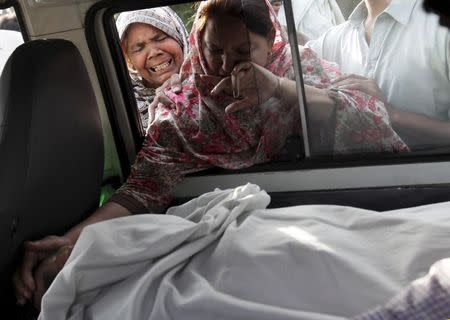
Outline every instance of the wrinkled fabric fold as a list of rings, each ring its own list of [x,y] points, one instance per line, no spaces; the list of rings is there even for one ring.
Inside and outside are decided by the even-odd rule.
[[[235,189],[208,193],[183,205],[169,209],[166,215],[139,215],[107,221],[86,227],[80,236],[63,270],[60,272],[43,300],[43,308],[39,319],[134,319],[143,319],[141,314],[134,318],[134,304],[138,310],[146,303],[138,298],[140,294],[153,300],[157,300],[155,283],[164,283],[164,273],[169,273],[187,263],[191,257],[206,247],[223,233],[225,228],[239,216],[257,209],[263,209],[268,205],[270,198],[265,191],[261,191],[257,186],[251,184]],[[120,298],[126,301],[128,296],[133,298],[128,305],[118,306],[108,304]],[[162,319],[153,317],[150,319]]]

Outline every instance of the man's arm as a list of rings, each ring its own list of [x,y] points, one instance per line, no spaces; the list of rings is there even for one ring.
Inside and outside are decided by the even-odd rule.
[[[405,111],[394,108],[392,106],[388,106],[388,110],[390,114],[393,128],[399,132],[400,136],[408,137],[408,141],[413,141],[410,147],[414,150],[423,147],[450,147],[450,122],[431,118],[427,116],[412,112]]]

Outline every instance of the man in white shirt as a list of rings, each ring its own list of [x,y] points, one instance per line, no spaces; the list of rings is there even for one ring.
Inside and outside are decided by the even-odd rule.
[[[345,20],[338,5],[335,0],[291,0],[294,17],[296,30],[299,35],[299,44],[303,45],[308,40],[316,39],[333,26],[343,23]],[[284,8],[284,6],[280,11],[278,16],[281,25],[287,26]]]
[[[18,46],[23,43],[23,38],[21,33],[17,31],[9,30],[4,30],[0,29],[0,76],[7,60],[14,50]]]
[[[355,9],[346,22],[329,30],[318,39],[306,44],[326,60],[337,62],[341,67],[343,72],[349,75],[335,80],[335,86],[343,88],[356,88],[377,96],[384,101],[389,111],[394,128],[399,132],[412,149],[427,149],[435,147],[450,146],[450,32],[438,24],[438,17],[426,13],[423,9],[421,0],[364,0]]]

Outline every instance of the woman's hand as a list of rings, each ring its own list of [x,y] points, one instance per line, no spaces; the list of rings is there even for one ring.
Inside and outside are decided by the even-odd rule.
[[[268,70],[252,62],[241,62],[234,67],[230,76],[225,78],[217,84],[211,92],[213,96],[217,95],[221,93],[231,94],[237,101],[232,103],[226,107],[225,112],[227,113],[234,112],[260,104],[266,101],[275,95],[279,89],[280,83],[280,78],[275,75]]]
[[[384,94],[379,87],[375,80],[354,74],[350,74],[332,80],[331,82],[335,88],[342,89],[354,89],[359,90],[367,94],[375,97],[384,103],[386,109],[393,125],[395,125],[398,121],[399,114],[398,110],[388,103],[386,98]]]
[[[352,89],[359,90],[367,94],[375,97],[382,101],[383,103],[387,104],[386,98],[385,96],[375,81],[375,80],[371,79],[361,76],[353,74],[349,74],[351,75],[346,75],[332,80],[331,83],[335,88],[340,89]]]
[[[150,125],[153,121],[155,117],[156,108],[160,107],[164,104],[165,105],[175,105],[176,111],[176,116],[180,115],[182,110],[182,106],[176,103],[171,100],[164,94],[164,90],[171,89],[175,93],[179,93],[182,91],[181,84],[181,78],[179,74],[173,74],[170,78],[163,83],[160,87],[156,89],[156,92],[154,100],[151,103],[148,108],[149,118],[148,124]]]
[[[305,91],[305,96],[308,113],[311,119],[315,121],[328,121],[332,116],[334,112],[335,108],[335,101],[333,98],[337,100],[337,93],[330,90],[320,89],[310,85],[304,85]]]
[[[21,264],[16,270],[13,276],[13,284],[18,305],[24,305],[27,301],[31,301],[33,296],[36,294],[37,286],[36,279],[33,275],[33,272],[42,262],[50,257],[61,248],[67,246],[71,246],[72,242],[66,237],[53,236],[49,236],[37,241],[28,241],[24,243],[24,248],[25,250],[23,260]]]
[[[35,284],[36,282],[36,288],[35,292],[33,296],[33,304],[36,309],[40,310],[42,298],[45,293],[61,269],[62,269],[70,255],[73,248],[73,246],[64,246],[60,248],[55,253],[40,263],[34,274]]]

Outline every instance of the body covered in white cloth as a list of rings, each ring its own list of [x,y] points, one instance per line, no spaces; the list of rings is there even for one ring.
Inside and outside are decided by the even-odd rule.
[[[293,319],[326,320],[348,319],[386,302],[401,291],[412,281],[425,275],[434,262],[449,256],[450,240],[449,203],[381,213],[341,206],[300,206],[276,209],[266,209],[271,198],[257,186],[249,184],[238,188],[208,193],[181,206],[170,208],[166,215],[139,215],[102,222],[85,228],[64,268],[59,274],[44,297],[39,320],[69,319],[73,320],[90,319],[102,320],[119,319],[181,319],[185,320],[228,319],[288,320]]]

